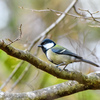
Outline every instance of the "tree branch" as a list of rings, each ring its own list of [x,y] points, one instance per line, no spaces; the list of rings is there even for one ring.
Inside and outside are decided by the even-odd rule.
[[[96,76],[89,77],[79,72],[67,71],[60,71],[59,69],[52,65],[50,65],[45,62],[44,62],[35,56],[34,56],[27,51],[24,51],[16,49],[15,48],[11,46],[6,44],[3,40],[0,40],[0,49],[1,49],[7,53],[9,55],[15,57],[19,59],[24,60],[30,63],[36,67],[42,70],[47,72],[52,75],[56,76],[56,77],[68,80],[75,80],[79,82],[79,83],[86,84],[90,84],[94,86],[94,88],[99,88],[100,86],[100,77],[94,77]]]
[[[55,99],[60,97],[65,96],[76,93],[77,92],[83,91],[88,89],[89,87],[86,86],[82,84],[77,83],[79,82],[73,81],[69,81],[67,82],[66,82],[52,86],[38,90],[36,90],[31,92],[21,93],[10,93],[6,92],[8,93],[4,92],[0,92],[0,99],[5,99],[7,98],[11,100],[23,100],[21,99],[30,100],[50,100]]]
[[[79,84],[78,82],[74,81],[68,81],[66,82],[52,86],[45,88],[37,90],[31,92],[21,93],[14,93],[4,92],[0,92],[0,99],[7,99],[7,98],[11,100],[23,100],[21,99],[30,100],[34,100],[32,99],[37,100],[49,100],[56,99],[60,97],[66,96],[82,91],[90,89],[94,89],[94,85],[92,84],[83,85],[85,84]],[[99,74],[93,73],[94,74],[90,74],[87,76],[91,76],[100,77],[100,72]],[[99,87],[96,89],[100,89],[100,85]]]

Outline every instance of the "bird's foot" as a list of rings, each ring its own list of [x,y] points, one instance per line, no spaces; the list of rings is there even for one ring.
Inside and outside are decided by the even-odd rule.
[[[61,71],[62,71],[61,67],[60,69],[58,64],[57,66],[56,64],[56,68],[58,68],[60,72]]]

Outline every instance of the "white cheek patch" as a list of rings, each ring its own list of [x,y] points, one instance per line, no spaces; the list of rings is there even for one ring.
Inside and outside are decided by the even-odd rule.
[[[44,45],[44,48],[48,49],[54,46],[54,43],[48,43]]]

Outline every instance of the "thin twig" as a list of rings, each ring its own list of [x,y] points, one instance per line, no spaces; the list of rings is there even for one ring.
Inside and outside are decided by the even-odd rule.
[[[27,8],[19,6],[19,8],[31,11],[32,12],[39,12],[37,13],[42,12],[50,12],[51,11],[58,14],[63,14],[63,12],[52,9],[46,8],[48,9],[39,10]]]
[[[41,70],[36,70],[36,72],[31,81],[25,83],[33,92],[34,90],[34,83],[31,84],[32,80],[33,81],[37,82],[35,80],[39,74],[39,71]]]
[[[25,61],[21,61],[20,65],[19,63],[17,67],[16,65],[16,67],[7,79],[1,86],[0,89],[1,90],[5,87],[15,74],[22,65],[24,62]]]
[[[91,54],[96,58],[98,62],[100,62],[94,51],[95,50],[98,43],[97,43],[92,51],[87,47],[84,45],[79,41],[80,45],[84,46],[84,48],[85,48],[91,53],[88,55],[92,55]],[[99,42],[99,41],[98,40],[98,42]]]
[[[9,91],[8,89],[8,92],[11,92],[14,88],[21,80],[27,72],[29,69],[31,65],[30,63],[25,69],[23,72],[22,74],[21,72],[21,74],[14,84],[12,86]]]
[[[84,17],[84,15],[77,11],[76,6],[75,8],[75,4],[73,7],[75,12],[76,12],[76,14],[80,15],[78,16],[77,17],[81,16],[79,17],[82,18],[82,17],[89,20],[93,19],[95,21],[100,23],[100,21],[99,21],[95,19],[100,19],[100,17],[94,17],[93,14],[95,14],[99,12],[99,11],[94,12],[92,13],[88,10],[84,10],[80,8],[78,8],[79,10],[88,12],[91,16],[92,17]]]
[[[100,25],[88,25],[91,27],[100,28]]]
[[[84,11],[88,12],[93,20],[100,23],[100,21],[96,20],[93,16],[93,14],[95,14],[99,12],[100,11],[97,11],[93,13],[92,13],[88,10],[84,10],[80,8],[79,9],[80,11]]]
[[[73,7],[75,12],[76,12],[76,14],[82,17],[83,15],[77,11],[75,4]]]
[[[22,33],[22,23],[19,28],[20,33],[19,37],[12,41],[11,39],[6,39],[9,41],[11,42],[7,45],[10,45],[15,42],[21,39]]]
[[[33,9],[22,7],[20,6],[19,8],[27,10],[34,12],[39,12],[37,13],[44,12],[48,12],[52,11],[52,12],[56,13],[57,16],[59,16],[64,13],[64,12],[52,9],[48,8],[48,9],[39,10]],[[83,18],[83,15],[77,11],[75,6],[73,6],[73,7],[75,11],[78,15],[74,15],[74,14],[67,13],[67,15],[77,18]],[[92,17],[85,17],[85,19],[87,19],[91,20]],[[96,19],[100,19],[100,17],[93,17]],[[94,13],[91,14],[99,13],[98,12],[98,11]]]

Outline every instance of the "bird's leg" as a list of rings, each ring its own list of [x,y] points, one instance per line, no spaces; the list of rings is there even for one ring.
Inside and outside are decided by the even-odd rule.
[[[58,66],[60,66],[64,64],[65,63],[61,63],[55,66],[58,68]]]
[[[58,66],[60,66],[64,64],[65,63],[61,63],[55,66],[58,68]],[[60,67],[59,70],[61,71]]]
[[[66,68],[68,64],[64,66],[63,70],[67,70],[64,68]]]

